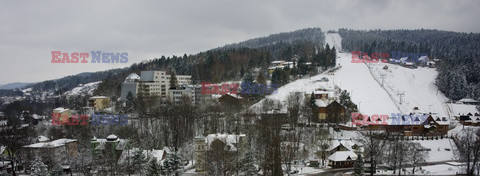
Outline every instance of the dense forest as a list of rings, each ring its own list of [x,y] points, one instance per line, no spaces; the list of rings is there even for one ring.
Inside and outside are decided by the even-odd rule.
[[[474,33],[464,33],[422,29],[416,30],[360,30],[340,29],[339,33],[342,37],[342,48],[346,51],[362,51],[370,54],[374,52],[386,52],[399,51],[413,53],[428,53],[430,58],[441,60],[437,65],[438,74],[436,83],[440,91],[450,98],[456,100],[467,97],[469,98],[480,99],[480,60],[478,59],[480,55],[480,34]]]

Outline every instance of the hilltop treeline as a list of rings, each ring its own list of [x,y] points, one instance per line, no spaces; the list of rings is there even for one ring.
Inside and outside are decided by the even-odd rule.
[[[476,33],[464,33],[422,29],[416,30],[358,30],[340,29],[339,33],[342,37],[342,48],[346,51],[360,51],[369,53],[376,52],[387,52],[398,51],[414,53],[421,53],[428,52],[430,58],[440,59],[440,63],[437,63],[439,75],[437,76],[436,83],[440,91],[450,98],[456,100],[466,97],[480,99],[480,62],[479,58],[480,54],[480,34]]]

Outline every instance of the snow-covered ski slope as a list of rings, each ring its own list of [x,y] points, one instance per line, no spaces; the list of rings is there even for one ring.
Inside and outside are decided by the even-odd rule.
[[[360,112],[367,115],[380,114],[384,114],[399,113],[399,110],[387,93],[377,82],[371,75],[367,65],[360,63],[351,63],[352,57],[351,53],[337,53],[337,65],[342,67],[334,73],[334,83],[342,89],[350,92],[351,99],[359,108]],[[340,47],[341,41],[340,35],[336,33],[332,33],[326,35],[326,42],[331,46]],[[337,50],[337,51],[341,51],[341,47]]]
[[[380,63],[368,65],[364,63],[351,63],[352,57],[351,52],[339,52],[337,55],[337,66],[339,69],[332,73],[324,73],[309,78],[299,79],[279,88],[277,93],[269,96],[266,98],[276,99],[285,102],[290,92],[304,92],[309,93],[319,88],[330,88],[337,86],[344,90],[350,91],[351,100],[358,105],[361,113],[368,115],[378,114],[407,113],[413,112],[413,107],[418,107],[421,112],[429,112],[436,113],[440,116],[444,116],[448,117],[448,112],[445,103],[448,99],[438,90],[434,83],[437,73],[436,69],[428,68],[422,68],[412,69],[390,64]],[[326,35],[326,41],[331,47],[335,47],[337,51],[342,51],[340,35],[336,33],[331,33]],[[328,78],[329,82],[324,82],[318,81],[324,77]],[[402,104],[400,104],[400,97],[397,93],[404,93],[402,100]],[[385,74],[383,86],[381,84],[381,74]],[[386,64],[390,68],[386,70],[382,69]],[[259,107],[261,101],[253,106],[254,107]]]
[[[402,98],[403,103],[401,105],[397,103],[403,113],[409,113],[414,107],[418,107],[421,112],[428,112],[437,113],[438,116],[446,117],[449,116],[445,103],[448,99],[439,91],[434,83],[437,75],[436,69],[419,67],[415,69],[406,68],[398,65],[391,64],[370,64],[370,68],[372,71],[374,77],[381,82],[381,74],[385,74],[384,81],[384,87],[392,96],[395,102],[399,102],[401,97],[397,94],[405,92]],[[388,69],[383,69],[384,65],[388,65]]]
[[[437,73],[436,69],[420,67],[413,69],[387,63],[372,63],[368,64],[362,63],[351,63],[352,58],[351,53],[338,53],[337,63],[343,67],[335,73],[335,82],[338,86],[351,92],[353,102],[360,105],[360,111],[369,115],[379,113],[386,113],[390,114],[395,112],[408,113],[412,112],[414,107],[418,107],[421,112],[431,112],[443,117],[449,115],[445,103],[448,99],[440,92],[434,84]],[[326,43],[337,46],[341,44],[341,37],[337,34],[327,34]],[[383,69],[386,64],[389,69]],[[400,97],[402,97],[402,102],[400,105]],[[383,74],[383,87],[382,84],[382,76]],[[399,95],[403,92],[403,96]]]

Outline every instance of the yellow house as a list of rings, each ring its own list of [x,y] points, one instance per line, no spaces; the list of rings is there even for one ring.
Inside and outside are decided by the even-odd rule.
[[[53,109],[52,120],[53,118],[53,114],[58,114],[60,115],[55,115],[55,117],[59,118],[58,120],[62,122],[69,122],[69,118],[70,118],[72,114],[70,109],[66,108],[58,107],[60,108]],[[63,118],[66,117],[68,118]],[[55,120],[57,120],[56,118]]]
[[[88,106],[93,107],[95,111],[99,111],[104,109],[108,107],[110,103],[110,98],[105,96],[93,96],[95,97],[90,97],[88,101]]]

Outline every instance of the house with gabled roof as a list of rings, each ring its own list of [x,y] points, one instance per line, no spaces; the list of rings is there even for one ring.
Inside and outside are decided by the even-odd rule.
[[[43,136],[39,136],[37,139],[38,142],[28,145],[22,147],[23,153],[25,161],[33,161],[39,156],[45,164],[50,168],[58,164],[63,164],[68,163],[68,159],[75,159],[78,155],[78,141],[75,139],[60,138],[62,139],[51,140]]]
[[[329,163],[329,167],[330,165],[333,169],[340,168],[344,168],[353,167],[354,163],[358,156],[352,151],[337,151],[328,157]]]
[[[333,168],[342,168],[353,167],[354,161],[356,160],[357,156],[358,155],[354,152],[361,152],[361,148],[359,144],[352,140],[332,140],[330,143],[329,148],[327,149],[329,156],[327,157],[328,161],[328,165]]]

